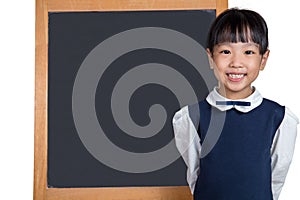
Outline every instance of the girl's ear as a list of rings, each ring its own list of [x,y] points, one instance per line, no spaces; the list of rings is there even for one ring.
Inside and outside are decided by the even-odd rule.
[[[265,67],[269,56],[270,50],[268,49],[262,56],[261,64],[260,69],[261,71],[264,70]]]
[[[213,69],[214,69],[215,64],[214,66],[214,64],[212,52],[208,49],[210,48],[207,48],[206,50],[209,62],[210,68]]]

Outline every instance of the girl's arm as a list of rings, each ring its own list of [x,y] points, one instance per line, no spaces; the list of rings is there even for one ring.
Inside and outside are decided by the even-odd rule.
[[[201,150],[200,139],[198,135],[197,130],[194,125],[189,115],[189,111],[188,106],[185,106],[174,115],[173,120],[173,126],[175,138],[175,141],[177,148],[181,155],[184,161],[187,166],[187,181],[189,185],[192,194],[193,194],[197,178],[199,174],[200,152]]]
[[[274,137],[274,138],[271,150],[272,160],[271,167],[272,165],[272,185],[273,199],[278,200],[281,190],[285,181],[290,164],[292,160],[297,132],[297,125],[299,122],[296,116],[287,108],[285,110],[285,115],[283,120]]]

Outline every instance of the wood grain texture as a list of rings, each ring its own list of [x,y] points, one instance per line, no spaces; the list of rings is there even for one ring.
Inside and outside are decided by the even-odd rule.
[[[216,9],[218,14],[226,9],[228,5],[227,0],[136,0],[47,0],[36,0],[36,32],[35,72],[35,127],[34,166],[34,200],[125,200],[191,200],[192,196],[187,186],[169,187],[130,187],[108,188],[66,188],[62,189],[54,188],[47,188],[47,127],[48,123],[47,114],[47,98],[48,90],[47,86],[48,78],[48,12],[83,11],[119,11],[142,10],[179,10]]]
[[[228,1],[226,0],[216,0],[216,15],[218,15],[224,11],[228,8]]]
[[[62,0],[48,0],[48,7],[49,11],[104,11],[102,10],[109,11],[116,11],[120,10],[124,11],[133,10],[174,10],[197,9],[216,9],[216,0]]]
[[[48,38],[47,34],[48,30],[47,13],[48,13],[45,0],[36,0],[36,28],[35,32],[36,36],[35,43],[36,41],[35,56],[35,118],[34,155],[34,199],[38,200],[46,199],[47,165],[47,73],[48,53],[47,49],[48,43]]]
[[[113,188],[81,188],[77,189],[73,188],[67,189],[57,189],[49,188],[47,191],[47,200],[74,200],[72,199],[81,200],[192,200],[192,196],[188,187],[184,186],[180,186],[176,187],[135,187]]]

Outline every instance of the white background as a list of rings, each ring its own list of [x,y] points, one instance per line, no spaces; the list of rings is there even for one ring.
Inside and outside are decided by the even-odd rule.
[[[1,136],[0,143],[0,184],[1,198],[6,199],[32,199],[33,187],[34,123],[34,57],[35,9],[35,5],[34,1],[8,1],[0,0],[0,7],[0,114],[0,132]],[[272,0],[229,0],[229,7],[236,7],[253,9],[261,14],[267,22],[269,27],[270,48],[271,52],[267,66],[258,79],[254,84],[265,97],[269,98],[289,107],[300,118],[300,103],[296,96],[299,92],[300,81],[299,74],[300,43],[298,38],[300,34],[299,23],[299,10],[295,0],[276,1]],[[300,199],[299,185],[300,173],[300,139],[298,138],[293,161],[281,195],[281,200],[296,200]]]

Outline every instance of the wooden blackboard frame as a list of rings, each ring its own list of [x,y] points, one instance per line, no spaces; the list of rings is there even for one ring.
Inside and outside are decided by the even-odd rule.
[[[89,200],[110,200],[114,199],[127,200],[144,199],[142,200],[159,199],[182,200],[191,200],[192,196],[187,186],[157,187],[136,187],[92,188],[47,188],[47,137],[48,115],[47,111],[48,103],[47,101],[48,97],[48,24],[48,12],[68,12],[91,11],[134,11],[157,10],[206,10],[204,9],[216,10],[217,15],[228,7],[228,0],[165,0],[161,1],[157,0],[146,0],[142,1],[136,0],[87,0],[83,1],[73,0],[36,0],[36,29],[35,76],[35,135],[34,158],[34,200],[68,200],[66,199]]]

